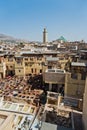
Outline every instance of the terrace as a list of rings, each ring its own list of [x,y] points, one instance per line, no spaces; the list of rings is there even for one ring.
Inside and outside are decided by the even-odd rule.
[[[26,114],[34,115],[36,113],[37,109],[35,106],[31,105],[23,104],[19,103],[15,103],[7,101],[2,101],[2,105],[0,106],[0,110],[4,111],[13,112],[19,113]]]

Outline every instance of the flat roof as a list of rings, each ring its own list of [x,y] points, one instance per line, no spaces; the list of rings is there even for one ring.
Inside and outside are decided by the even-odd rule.
[[[86,52],[87,54],[87,50],[80,50],[80,52]]]
[[[52,124],[51,123],[43,122],[42,125],[41,130],[72,130],[72,128],[67,128],[65,127]]]
[[[27,54],[35,54],[35,52],[29,51],[22,51],[21,50],[20,55]]]
[[[42,125],[41,130],[57,130],[57,125],[56,125],[49,123],[43,122]]]
[[[87,65],[86,63],[76,62],[72,62],[71,65],[74,66],[81,66],[86,67]]]
[[[42,51],[36,51],[38,52],[32,51],[22,51],[21,50],[20,55],[27,54],[38,54],[36,55],[41,54],[45,54],[43,55],[48,54],[58,54],[60,52],[48,51],[44,51],[40,50]]]
[[[60,59],[57,57],[47,57],[46,60],[49,61],[58,61]]]
[[[0,101],[0,111],[5,111],[13,113],[18,113],[26,115],[30,115],[29,114],[33,116],[36,112],[36,107],[30,104],[29,105],[21,103],[16,103],[8,101]]]
[[[42,53],[45,54],[57,54],[61,52],[56,51],[58,52],[54,51],[46,51]]]
[[[6,54],[2,54],[1,52],[0,56],[4,56]]]
[[[47,69],[46,72],[59,73],[65,73],[65,70],[57,69]]]

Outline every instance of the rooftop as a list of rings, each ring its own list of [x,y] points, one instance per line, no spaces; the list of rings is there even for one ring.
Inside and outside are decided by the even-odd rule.
[[[36,111],[36,107],[32,105],[25,104],[21,103],[14,103],[9,101],[5,101],[1,100],[0,103],[0,111],[4,111],[18,113],[28,115],[28,114],[33,115],[34,115]]]
[[[72,130],[72,128],[68,128],[61,126],[59,126],[52,124],[44,122],[42,124],[41,130]]]
[[[60,41],[67,42],[67,40],[62,36],[57,40]]]
[[[57,69],[47,69],[46,72],[55,73],[65,73],[65,70]]]
[[[58,61],[60,59],[57,57],[47,57],[46,60],[49,61]]]
[[[71,65],[74,66],[81,66],[86,67],[87,65],[86,63],[76,62],[72,62]]]

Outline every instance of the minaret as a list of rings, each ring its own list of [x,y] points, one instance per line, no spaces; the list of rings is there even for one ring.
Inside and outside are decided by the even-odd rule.
[[[46,28],[44,28],[43,35],[43,43],[47,43],[47,33]]]

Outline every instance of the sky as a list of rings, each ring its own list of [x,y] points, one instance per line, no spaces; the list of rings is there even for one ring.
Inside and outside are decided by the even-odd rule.
[[[83,40],[87,41],[87,0],[0,0],[0,33],[12,36],[16,38],[27,39],[25,40],[36,41],[41,41],[43,40],[42,35],[43,37],[43,28],[46,27],[48,32],[48,41],[51,41],[57,39],[61,36],[63,36],[68,40],[70,41]]]

